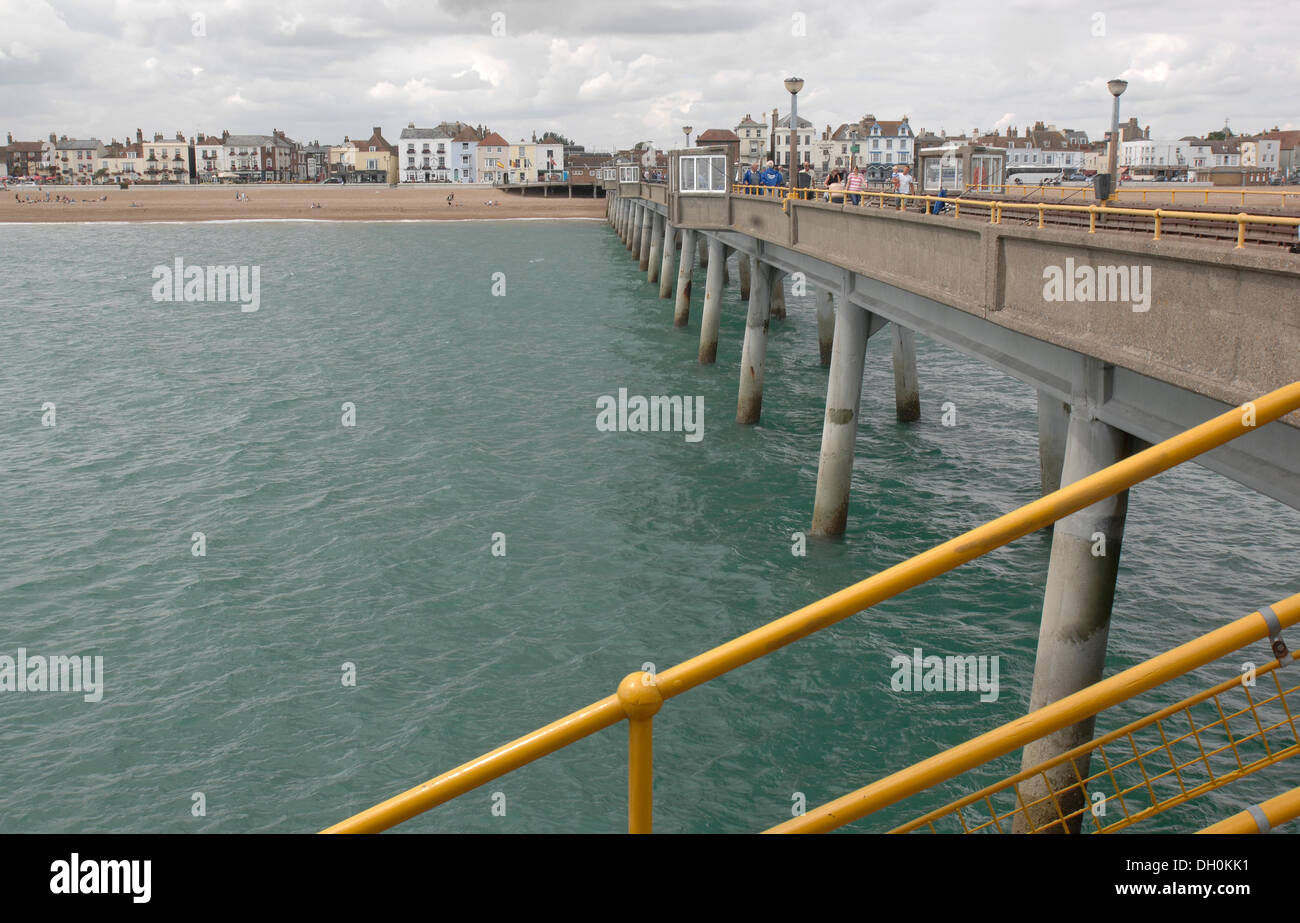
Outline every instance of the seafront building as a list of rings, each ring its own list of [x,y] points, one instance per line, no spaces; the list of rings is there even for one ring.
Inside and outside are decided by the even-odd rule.
[[[141,147],[145,180],[153,182],[169,182],[181,184],[189,184],[191,168],[189,160],[190,145],[181,132],[177,132],[174,139],[165,139],[161,133],[155,133],[153,140],[141,142]]]
[[[504,181],[507,168],[509,142],[496,132],[487,132],[478,143],[476,151],[476,175],[480,182],[493,183]]]
[[[750,114],[746,113],[745,117],[736,125],[734,131],[739,140],[738,156],[747,163],[763,160],[767,149],[768,139],[767,127],[765,121],[755,121]]]
[[[434,128],[419,128],[412,122],[401,131],[399,139],[399,183],[430,183],[435,181],[437,172],[441,167],[445,167],[447,137]],[[438,147],[441,147],[441,157],[439,157]]]
[[[104,155],[104,145],[97,139],[73,139],[63,136],[55,140],[55,136],[51,133],[50,140],[54,145],[56,153],[55,167],[58,175],[74,182],[91,182],[97,168],[96,161]]]
[[[0,162],[3,162],[6,174],[11,177],[33,177],[49,170],[42,171],[42,166],[46,164],[45,142],[37,141],[15,141],[13,135],[9,132],[6,145],[0,149]]]
[[[479,133],[471,126],[465,126],[451,139],[450,148],[451,182],[459,183],[477,183],[477,149],[479,141]]]

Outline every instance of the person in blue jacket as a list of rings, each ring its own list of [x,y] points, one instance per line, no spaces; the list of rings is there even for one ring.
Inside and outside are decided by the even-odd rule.
[[[768,160],[765,169],[761,175],[761,184],[769,188],[768,195],[777,195],[776,189],[783,185],[783,177],[781,173],[775,166],[772,160]]]
[[[748,187],[756,186],[761,184],[761,176],[758,163],[754,162],[745,172],[743,178],[743,184]],[[746,194],[755,194],[755,189],[745,189]]]

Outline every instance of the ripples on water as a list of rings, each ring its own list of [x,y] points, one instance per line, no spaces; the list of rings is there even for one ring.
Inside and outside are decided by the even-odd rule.
[[[647,660],[662,669],[1036,497],[1038,478],[1034,391],[918,335],[922,422],[895,423],[888,331],[869,345],[848,535],[793,558],[790,537],[810,520],[825,395],[811,298],[789,297],[790,317],[772,325],[762,423],[742,429],[733,423],[744,313],[733,284],[726,293],[717,366],[696,364],[699,306],[685,331],[602,223],[132,225],[5,228],[0,323],[0,652],[103,654],[107,679],[103,702],[56,694],[4,695],[0,831],[313,831],[603,696]],[[750,831],[786,819],[796,790],[814,805],[1023,713],[1028,699],[1049,542],[1037,534],[669,703],[656,720],[656,826],[661,831]],[[1107,669],[1111,673],[1290,593],[1300,532],[1295,513],[1197,467],[1184,467],[1132,491]],[[605,831],[624,825],[625,732],[614,728],[406,824],[413,831]],[[1001,656],[1000,700],[890,691],[890,656],[913,649]],[[191,264],[260,264],[263,306],[153,303],[151,268],[180,256]],[[705,397],[705,438],[595,431],[595,398],[625,387],[633,394],[691,394]],[[1193,829],[1286,787],[1268,772],[1166,816],[1147,829]],[[41,428],[41,402],[57,402],[58,427]],[[880,830],[929,803],[858,825]],[[357,405],[357,428],[339,425],[344,400]],[[206,533],[207,557],[190,555],[191,532]],[[939,425],[942,402],[956,404],[958,426]],[[357,664],[357,688],[341,686],[342,663]],[[207,817],[190,816],[192,792],[207,796]],[[491,792],[506,794],[506,817],[489,814]],[[491,296],[492,273],[506,273],[507,297]],[[506,533],[505,559],[488,549],[495,531]]]

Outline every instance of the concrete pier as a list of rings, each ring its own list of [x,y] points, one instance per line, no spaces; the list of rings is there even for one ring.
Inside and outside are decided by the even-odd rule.
[[[709,257],[708,240],[701,234],[698,241],[699,255],[699,266],[703,269],[707,269],[709,264]]]
[[[919,389],[917,376],[914,337],[915,332],[894,322],[892,339],[894,372],[896,393],[896,417],[901,422],[914,422],[920,419]]]
[[[662,261],[659,274],[659,297],[665,299],[673,297],[673,262],[675,254],[677,231],[664,218],[664,238],[662,242]]]
[[[816,313],[819,345],[820,361],[823,366],[829,366],[831,362],[834,335],[835,315],[833,296],[829,290],[819,289],[816,294]]]
[[[708,257],[704,303],[701,325],[698,358],[700,364],[712,364],[716,358],[721,309],[721,298],[725,283],[725,247],[715,236],[708,239]]]
[[[846,526],[866,348],[870,323],[868,312],[843,300],[835,313],[834,341],[829,376],[824,425],[811,529],[813,535],[841,535]]]
[[[649,260],[655,215],[650,207],[644,207],[643,212],[638,247],[639,254],[638,263],[639,271],[648,272]]]
[[[682,242],[678,272],[674,316],[674,326],[686,326],[689,320],[692,280],[698,235],[695,230],[685,229],[682,233]]]
[[[751,274],[751,288],[742,353],[736,423],[753,424],[760,420],[763,390],[765,361],[775,268],[757,260]]]
[[[1052,493],[1060,488],[1066,448],[1070,411],[1069,405],[1040,390],[1038,394],[1038,424],[1040,467],[1040,487],[1042,496]]]
[[[621,203],[620,213],[618,220],[618,230],[619,236],[625,247],[629,245],[629,240],[628,231],[633,202],[629,199],[624,199]]]
[[[665,220],[663,216],[655,213],[652,219],[652,230],[647,269],[647,282],[654,283],[658,281],[661,268]]]
[[[777,272],[774,277],[771,287],[771,317],[775,319],[785,319],[787,315],[784,290],[786,274]]]
[[[741,253],[738,256],[739,291],[740,297],[743,301],[748,301],[750,294],[750,259],[747,254]]]
[[[1095,683],[1102,678],[1128,499],[1126,490],[1058,521],[1054,529],[1029,710],[1036,710]],[[1071,407],[1061,481],[1065,486],[1123,459],[1130,453],[1128,435],[1093,418],[1088,405],[1080,403]],[[1021,768],[1028,768],[1093,739],[1094,719],[1089,719],[1025,746]],[[1047,772],[1064,814],[1086,807],[1084,793],[1077,789],[1062,791],[1076,781],[1075,772],[1088,776],[1088,756]],[[1027,810],[1035,826],[1042,826],[1060,817],[1050,797],[1046,803]],[[1040,776],[1021,783],[1022,796],[1027,803],[1048,794]],[[1029,829],[1024,816],[1018,813],[1014,826],[1017,831]],[[1070,833],[1079,831],[1078,818],[1070,825]]]
[[[728,265],[731,254],[735,252],[733,249],[724,245],[722,252],[722,276],[721,283],[723,287],[729,284],[730,278]]]

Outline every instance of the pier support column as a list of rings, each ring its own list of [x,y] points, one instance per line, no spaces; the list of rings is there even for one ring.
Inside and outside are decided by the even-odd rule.
[[[689,320],[692,279],[697,246],[697,232],[692,229],[682,229],[682,241],[677,281],[674,321],[674,326],[686,326]]]
[[[634,258],[639,258],[642,229],[646,208],[638,202],[634,207],[630,231],[630,237],[628,248]]]
[[[699,266],[703,269],[707,269],[709,264],[709,240],[703,235],[699,235],[698,245],[699,251]]]
[[[834,339],[828,384],[825,416],[812,521],[810,532],[815,535],[841,535],[846,526],[861,395],[866,346],[870,324],[868,312],[842,299],[835,314]]]
[[[648,271],[651,240],[656,213],[647,205],[643,211],[638,248],[639,252],[638,265],[640,271],[644,272]]]
[[[831,363],[835,322],[835,312],[832,293],[827,290],[818,290],[816,294],[816,312],[820,357],[820,361],[823,366],[829,366]]]
[[[709,254],[704,303],[701,325],[698,358],[700,364],[712,364],[716,359],[722,292],[724,287],[725,259],[725,246],[716,238],[708,238],[708,248]]]
[[[619,211],[617,221],[617,228],[620,239],[626,247],[627,241],[627,227],[628,217],[631,205],[630,201],[620,197],[619,204]]]
[[[748,301],[750,294],[750,259],[747,254],[741,253],[738,256],[739,294],[742,301]]]
[[[1061,487],[1062,470],[1065,456],[1069,417],[1069,405],[1042,391],[1038,391],[1038,428],[1040,463],[1040,487],[1042,496],[1052,493]]]
[[[1097,682],[1102,678],[1128,499],[1126,490],[1058,521],[1054,528],[1029,710],[1034,711]],[[1129,454],[1128,435],[1093,418],[1086,404],[1071,407],[1060,483],[1067,485],[1119,461]],[[1024,747],[1022,769],[1029,768],[1093,739],[1093,717]],[[1063,815],[1090,808],[1084,792],[1067,787],[1088,776],[1089,756],[1085,756],[1047,771]],[[1046,803],[1031,807],[1016,816],[1013,828],[1021,833],[1029,829],[1025,813],[1039,829],[1060,818],[1040,775],[1020,784],[1025,804],[1046,797]],[[1078,832],[1080,818],[1073,819],[1067,832]],[[1058,823],[1051,832],[1065,832]]]
[[[777,319],[783,319],[787,317],[784,289],[786,274],[775,271],[771,285],[771,317]]]
[[[722,252],[722,270],[721,285],[724,287],[729,284],[730,279],[728,265],[731,254],[735,252],[733,249],[724,245]]]
[[[673,261],[675,253],[677,231],[664,218],[664,233],[662,243],[662,259],[659,276],[659,297],[666,299],[673,296]]]
[[[647,283],[657,283],[661,269],[665,218],[656,213],[653,217],[652,233],[648,260]]]
[[[757,424],[761,415],[768,327],[770,321],[771,299],[776,273],[776,268],[757,260],[751,275],[751,289],[742,352],[737,413],[736,421],[740,424]]]
[[[893,358],[896,395],[896,417],[901,422],[914,422],[920,419],[920,406],[913,330],[893,323]]]

